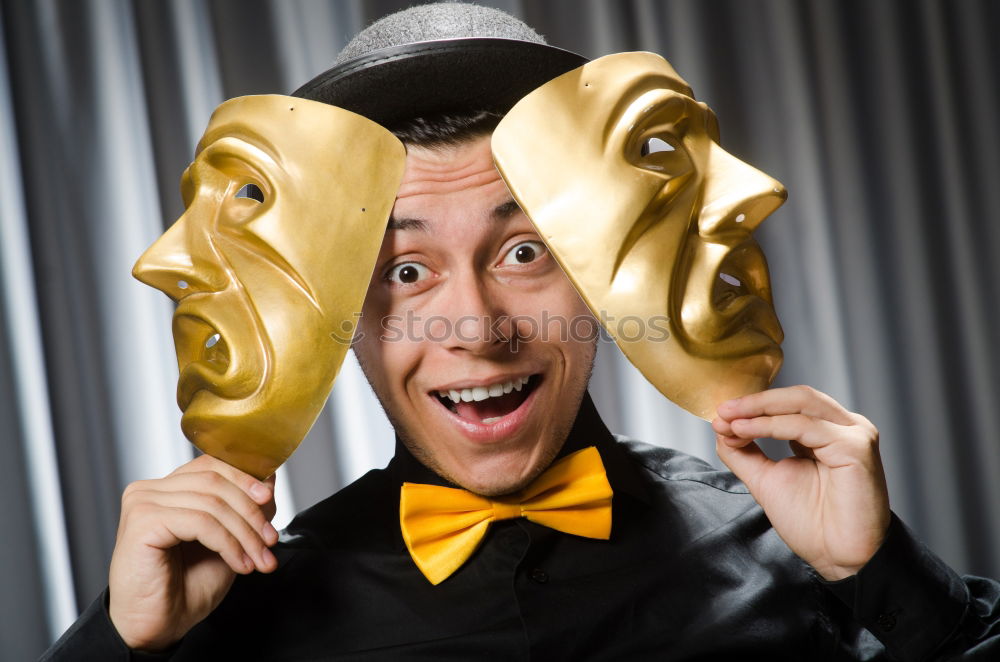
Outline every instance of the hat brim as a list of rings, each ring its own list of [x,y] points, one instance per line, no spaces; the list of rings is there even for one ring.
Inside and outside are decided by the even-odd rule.
[[[465,38],[419,42],[381,49],[331,68],[296,90],[292,95],[334,105],[352,111],[390,128],[407,119],[444,113],[484,110],[505,113],[519,100],[537,87],[560,75],[585,64],[587,59],[575,53],[543,44],[520,40],[489,38]]]

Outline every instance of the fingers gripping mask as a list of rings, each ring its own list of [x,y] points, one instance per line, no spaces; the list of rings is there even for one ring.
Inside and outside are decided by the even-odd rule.
[[[403,144],[379,125],[341,108],[303,99],[274,95],[241,97],[223,103],[215,111],[181,184],[186,211],[137,261],[132,275],[178,302],[172,325],[179,370],[177,393],[183,433],[199,449],[257,477],[266,478],[295,450],[321,411],[350,343],[404,166]]]
[[[523,98],[500,123],[491,140],[495,162],[507,185],[587,304],[630,361],[668,398],[701,418],[712,418],[719,402],[765,388],[780,368],[782,332],[774,311],[766,261],[751,232],[786,199],[781,184],[720,148],[717,123],[709,107],[694,100],[690,89],[662,57],[649,53],[621,53],[600,58],[547,83]]]

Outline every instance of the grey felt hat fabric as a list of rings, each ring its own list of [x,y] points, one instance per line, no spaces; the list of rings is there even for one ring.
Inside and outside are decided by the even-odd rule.
[[[587,62],[582,56],[548,45],[542,37],[518,19],[496,9],[461,3],[439,3],[412,7],[380,19],[358,34],[338,55],[333,67],[299,88],[293,95],[341,106],[389,127],[410,118],[448,112],[487,110],[504,113],[523,96],[545,82]]]

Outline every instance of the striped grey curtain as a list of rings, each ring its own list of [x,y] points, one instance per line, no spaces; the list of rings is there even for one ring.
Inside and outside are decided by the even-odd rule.
[[[1000,4],[991,0],[564,0],[512,1],[487,3],[524,18],[555,44],[592,57],[625,50],[649,50],[664,54],[719,116],[726,148],[783,181],[791,199],[760,229],[786,334],[786,361],[778,384],[809,383],[863,413],[880,427],[893,507],[956,570],[1000,577],[1000,248]],[[37,656],[105,585],[122,487],[134,479],[161,476],[192,455],[179,432],[169,302],[128,275],[135,258],[183,210],[176,185],[212,109],[225,98],[254,93],[286,93],[328,66],[339,49],[366,23],[409,2],[382,0],[0,0],[0,491],[3,507],[0,554],[0,658],[27,659]],[[318,424],[279,476],[279,523],[390,457],[393,433],[351,357]],[[607,344],[601,347],[591,391],[612,430],[712,459],[714,443],[708,427],[663,399]],[[770,452],[783,454],[781,443],[765,442]]]

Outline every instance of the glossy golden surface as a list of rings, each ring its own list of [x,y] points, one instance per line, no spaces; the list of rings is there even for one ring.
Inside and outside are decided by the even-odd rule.
[[[751,233],[787,196],[781,184],[721,149],[715,116],[705,104],[693,100],[690,88],[661,56],[638,52],[604,56],[545,84],[522,99],[501,122],[491,139],[495,162],[509,188],[593,312],[632,363],[669,399],[702,418],[711,419],[721,401],[766,388],[780,368],[782,332],[774,311],[766,261]]]
[[[354,113],[323,103],[276,95],[233,98],[217,107],[180,184],[187,211],[138,259],[132,275],[177,301],[173,329],[179,372],[177,395],[184,435],[201,450],[259,478],[267,477],[293,453],[319,414],[347,352],[403,170],[405,154],[402,144],[384,128]]]

